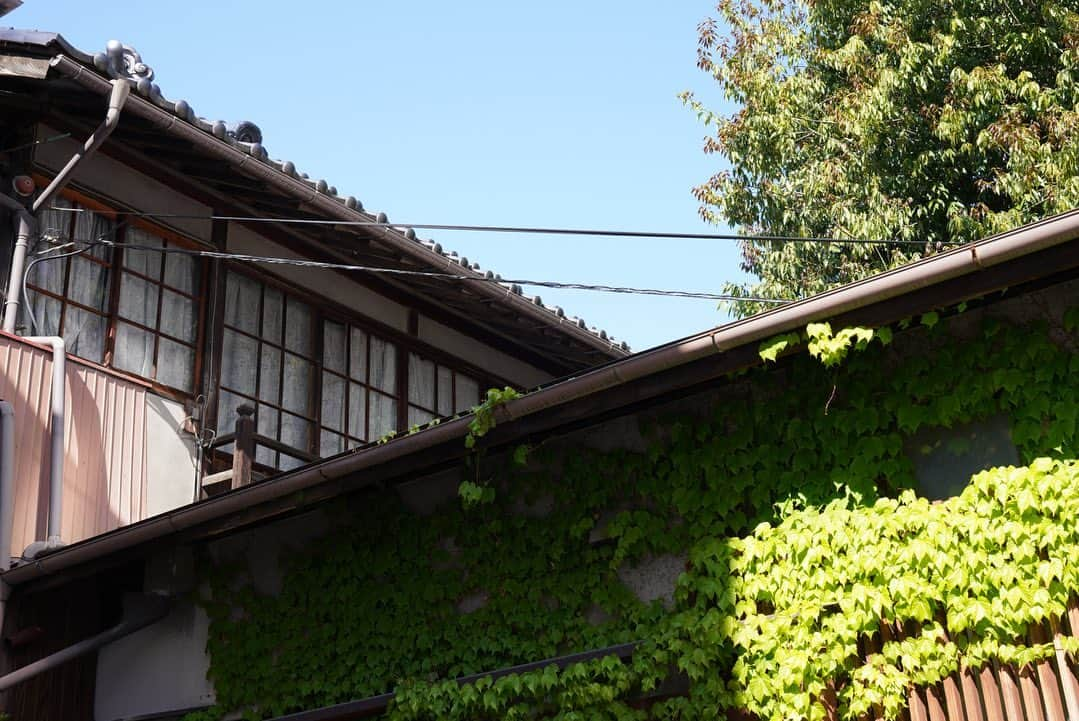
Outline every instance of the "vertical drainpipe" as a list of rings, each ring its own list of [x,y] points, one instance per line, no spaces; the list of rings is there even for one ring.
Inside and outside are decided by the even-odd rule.
[[[9,402],[0,399],[0,572],[6,571],[10,566],[14,511],[14,475],[15,471],[14,442],[14,410]],[[0,578],[0,633],[3,629],[7,601],[10,595],[10,586]]]
[[[35,235],[36,215],[64,186],[80,163],[100,147],[117,126],[121,111],[130,93],[129,80],[114,78],[105,118],[35,200],[29,212],[20,206],[17,211],[18,227],[6,299],[4,304],[2,329],[10,334],[15,332],[24,279],[25,265],[30,239]],[[49,510],[46,540],[33,542],[22,555],[30,560],[43,551],[61,546],[60,534],[62,514],[63,471],[65,456],[66,357],[64,340],[58,337],[31,337],[27,340],[52,346],[53,366],[51,401],[51,438],[49,500]],[[8,198],[6,204],[10,206],[14,201]]]
[[[23,555],[26,559],[32,559],[42,551],[62,546],[61,537],[63,477],[65,454],[66,359],[65,344],[62,338],[49,336],[39,337],[25,337],[29,341],[52,346],[52,371],[50,421],[50,471],[49,506],[46,541],[37,541],[28,546]]]
[[[14,475],[15,471],[14,442],[14,410],[9,402],[0,399],[0,572],[7,570],[10,565],[14,510]],[[3,595],[0,591],[0,607],[2,609]],[[0,613],[0,627],[2,627],[2,613]]]
[[[114,78],[105,119],[86,140],[82,148],[76,151],[70,159],[38,197],[28,213],[23,209],[18,213],[16,245],[14,249],[6,299],[4,303],[3,330],[9,333],[15,332],[22,289],[25,264],[30,238],[35,235],[36,215],[68,181],[77,166],[106,140],[118,124],[120,113],[128,97],[130,90],[129,80]]]
[[[20,205],[16,205],[16,239],[12,257],[10,273],[6,298],[3,307],[3,332],[15,334],[19,305],[19,296],[21,292],[26,259],[30,241],[36,234],[36,218]]]

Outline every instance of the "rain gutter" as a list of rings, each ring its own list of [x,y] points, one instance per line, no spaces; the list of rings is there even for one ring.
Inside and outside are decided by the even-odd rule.
[[[1079,238],[1079,211],[1074,211],[936,255],[880,275],[623,359],[500,405],[494,410],[497,422],[504,423],[582,399],[607,389],[712,356],[854,310],[967,275]],[[9,570],[1,576],[9,585],[20,585],[162,537],[248,510],[258,504],[273,501],[324,483],[397,461],[444,443],[461,441],[468,432],[470,417],[454,419],[412,435],[319,462],[257,484],[243,487],[209,500],[181,508],[41,556],[30,563]]]

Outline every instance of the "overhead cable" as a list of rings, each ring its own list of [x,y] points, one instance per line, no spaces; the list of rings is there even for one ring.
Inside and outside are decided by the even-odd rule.
[[[74,242],[135,250],[178,254],[262,264],[317,268],[385,275],[427,278],[465,282],[493,283],[510,286],[505,292],[513,293],[513,285],[575,290],[724,301],[737,301],[773,304],[787,304],[795,301],[784,299],[750,297],[704,292],[631,287],[558,281],[526,279],[508,279],[493,275],[487,276],[392,268],[269,256],[264,256],[174,247],[165,247],[113,242],[108,240],[72,238]]]
[[[156,219],[214,220],[249,223],[273,223],[291,225],[322,225],[340,227],[359,227],[394,230],[410,229],[525,234],[561,235],[661,239],[762,241],[798,243],[917,245],[924,247],[924,241],[895,239],[831,238],[807,236],[759,235],[748,235],[731,233],[700,233],[540,227],[479,225],[465,225],[395,222],[372,220],[355,221],[309,218],[292,218],[153,212],[109,210],[110,214]],[[53,210],[65,212],[92,212],[82,208],[53,207]]]

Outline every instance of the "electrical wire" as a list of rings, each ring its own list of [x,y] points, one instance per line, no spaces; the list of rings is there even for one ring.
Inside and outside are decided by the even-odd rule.
[[[66,138],[71,137],[71,133],[63,133],[42,139],[3,149],[0,149],[0,153],[8,153],[27,148],[34,147],[38,145],[42,145],[58,141]]]
[[[728,233],[694,233],[651,231],[627,231],[598,229],[439,224],[319,219],[258,217],[223,215],[210,215],[132,211],[109,211],[113,214],[155,219],[213,220],[250,223],[274,223],[290,225],[326,225],[342,227],[363,227],[393,229],[412,229],[525,234],[560,235],[662,239],[762,241],[800,243],[915,245],[924,247],[924,241],[895,239],[889,240],[877,239],[808,237],[773,235],[748,235]],[[82,208],[57,208],[53,210],[65,212],[92,212]]]
[[[28,281],[31,271],[35,265],[42,262],[67,258],[83,254],[91,249],[91,245],[75,251],[53,255],[43,255],[33,259],[27,265],[24,272],[22,282],[22,296],[25,310],[29,319],[32,331],[32,335],[39,335],[39,325],[29,301],[28,285]],[[55,248],[45,252],[51,252],[56,250]]]
[[[164,247],[112,242],[108,240],[71,238],[73,242],[143,251],[170,253],[253,263],[315,268],[409,277],[417,277],[468,282],[479,282],[588,291],[726,301],[738,301],[774,304],[787,304],[795,301],[788,299],[763,298],[703,292],[644,288],[530,279],[506,279],[496,276],[492,277],[358,265],[343,263],[233,253],[172,247]],[[514,292],[509,288],[505,288],[507,293]]]

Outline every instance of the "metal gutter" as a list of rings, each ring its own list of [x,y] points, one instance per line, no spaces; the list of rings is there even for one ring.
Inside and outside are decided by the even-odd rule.
[[[1079,211],[1074,211],[933,256],[892,271],[626,358],[536,391],[495,408],[496,421],[504,423],[582,399],[589,395],[793,330],[800,330],[806,325],[979,271],[1079,238]],[[450,420],[430,429],[334,458],[112,531],[48,554],[3,573],[2,578],[11,585],[19,585],[167,535],[248,510],[258,504],[283,498],[300,491],[392,462],[448,442],[460,441],[468,433],[469,417]]]
[[[294,199],[327,216],[349,222],[373,222],[375,218],[357,209],[350,209],[332,196],[319,191],[251,155],[236,148],[139,96],[132,96],[127,111],[152,123],[161,131],[175,136],[192,145],[196,151],[210,155],[230,164],[233,168],[267,184],[276,191]],[[468,285],[476,294],[498,300],[520,314],[573,337],[577,341],[615,358],[627,355],[621,348],[564,319],[560,319],[547,310],[504,287],[482,280],[484,276],[445,257],[408,238],[403,232],[386,228],[383,232],[371,231],[375,238],[388,244],[393,250],[440,271],[460,275],[475,275],[477,282]],[[103,94],[110,91],[110,82],[94,71],[64,55],[57,55],[50,63],[54,69],[92,92]]]

